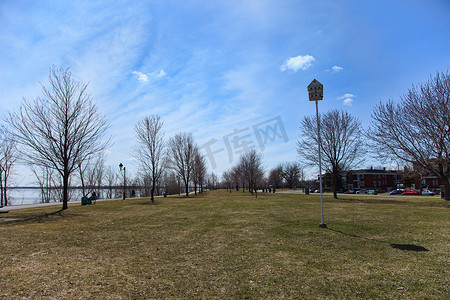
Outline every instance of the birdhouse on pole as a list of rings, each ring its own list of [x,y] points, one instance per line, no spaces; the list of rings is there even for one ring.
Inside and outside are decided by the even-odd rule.
[[[323,98],[323,85],[315,79],[308,85],[308,88],[309,100],[312,101],[322,100]]]

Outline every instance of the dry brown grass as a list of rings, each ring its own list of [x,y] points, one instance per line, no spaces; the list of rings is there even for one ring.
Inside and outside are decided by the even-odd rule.
[[[149,204],[148,199],[102,202],[89,206],[72,206],[62,213],[47,215],[58,208],[48,208],[13,211],[2,217],[21,218],[19,221],[0,223],[0,298],[44,298],[63,299],[86,298],[113,299],[150,299],[201,298],[205,299],[246,298],[278,299],[285,298],[319,298],[346,299],[388,298],[443,299],[449,295],[449,204],[437,198],[353,197],[337,200],[325,197],[325,216],[329,229],[319,229],[320,207],[317,195],[260,194],[257,200],[247,193],[215,191],[192,199],[178,197],[160,198],[156,205]],[[390,247],[394,244],[412,244],[424,247],[430,251],[404,251]]]

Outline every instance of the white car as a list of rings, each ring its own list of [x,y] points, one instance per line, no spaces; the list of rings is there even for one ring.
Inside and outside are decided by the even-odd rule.
[[[356,191],[356,194],[367,194],[370,192],[368,190],[362,189],[358,191]]]
[[[422,196],[423,195],[433,196],[435,194],[431,191],[427,190],[423,190],[422,192]]]

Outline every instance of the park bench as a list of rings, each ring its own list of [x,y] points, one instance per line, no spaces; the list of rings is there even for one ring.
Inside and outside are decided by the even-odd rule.
[[[87,196],[82,197],[81,201],[81,205],[83,205],[96,204],[96,200],[99,198],[95,195],[90,196],[92,197],[85,197]]]

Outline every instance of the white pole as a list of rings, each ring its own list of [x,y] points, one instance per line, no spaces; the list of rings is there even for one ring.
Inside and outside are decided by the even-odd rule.
[[[319,227],[323,228],[327,227],[324,221],[323,204],[323,196],[322,177],[321,154],[321,144],[320,125],[318,109],[318,100],[316,100],[316,116],[317,120],[318,140],[318,144],[319,164],[319,173],[320,191],[321,211],[321,222],[319,225]]]

